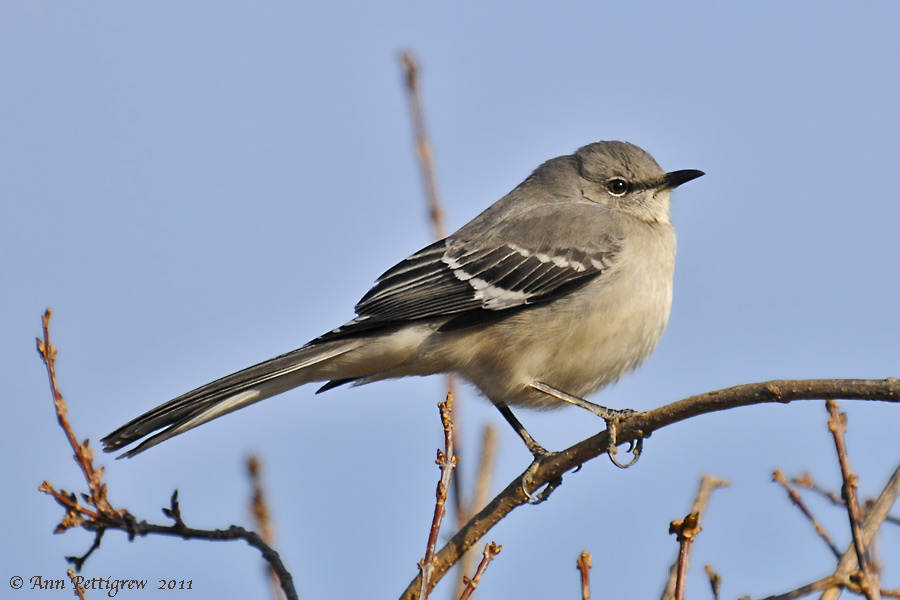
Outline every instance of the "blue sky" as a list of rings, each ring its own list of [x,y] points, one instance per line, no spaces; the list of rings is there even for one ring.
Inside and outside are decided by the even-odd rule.
[[[421,61],[424,99],[449,226],[459,227],[520,182],[540,162],[600,139],[624,139],[647,149],[666,170],[697,168],[708,174],[674,193],[673,217],[680,239],[671,324],[655,355],[638,372],[594,398],[605,405],[649,409],[701,391],[775,378],[900,376],[897,171],[900,94],[896,3],[514,3],[219,3],[6,2],[0,6],[0,253],[5,294],[0,295],[0,349],[7,398],[1,447],[8,463],[1,503],[8,520],[0,556],[5,576],[64,576],[64,555],[83,553],[91,541],[86,533],[51,534],[61,511],[35,489],[45,478],[68,490],[82,483],[53,417],[45,375],[33,345],[44,307],[52,306],[61,382],[78,435],[95,441],[128,419],[195,386],[295,347],[352,317],[352,306],[384,269],[431,241],[397,55],[410,48]],[[436,405],[444,380],[426,377],[321,394],[303,387],[174,439],[129,462],[104,457],[112,501],[149,520],[165,520],[159,510],[178,487],[187,523],[204,528],[248,522],[243,457],[252,450],[262,456],[280,548],[303,597],[394,597],[404,589],[424,551],[437,473],[432,457],[441,440]],[[751,408],[699,418],[653,435],[638,466],[622,472],[601,459],[570,475],[548,504],[519,510],[488,535],[504,547],[478,588],[483,597],[578,597],[576,558],[583,548],[594,553],[595,595],[612,598],[658,597],[677,544],[667,533],[668,521],[684,516],[703,472],[732,480],[732,487],[715,494],[693,559],[692,596],[706,593],[702,565],[710,563],[724,576],[723,597],[775,594],[830,573],[830,553],[769,479],[775,467],[837,486],[839,476],[821,402]],[[129,542],[111,533],[85,569],[90,576],[193,580],[197,597],[257,597],[268,592],[257,555],[245,546],[158,539]],[[900,459],[896,406],[843,403],[849,414],[851,456],[865,496],[877,493]],[[462,390],[463,469],[471,475],[481,426],[496,422],[502,435],[495,492],[528,466],[529,455],[489,404]],[[599,430],[600,422],[574,410],[519,415],[544,446],[562,448]],[[887,585],[900,586],[896,532],[882,538]],[[844,515],[812,502],[841,546],[849,542]],[[434,597],[450,598],[447,583]]]

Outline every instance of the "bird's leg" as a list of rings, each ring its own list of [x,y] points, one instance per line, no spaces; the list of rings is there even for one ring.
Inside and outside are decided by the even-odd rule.
[[[526,487],[526,480],[539,468],[541,459],[553,454],[535,441],[516,417],[508,406],[504,404],[496,404],[499,411],[520,437],[534,457],[533,461],[522,477],[520,483],[522,489],[531,504],[538,504],[546,500],[555,488],[562,484],[561,477],[549,483],[537,494],[529,493]]]
[[[536,390],[589,411],[603,419],[606,423],[609,439],[607,453],[613,463],[620,468],[627,468],[636,463],[641,453],[643,444],[643,438],[638,438],[637,442],[630,443],[628,452],[633,452],[633,459],[627,463],[621,463],[615,456],[617,452],[617,440],[618,424],[628,417],[638,412],[631,409],[611,409],[572,395],[542,382],[533,382],[529,386]]]
[[[535,441],[516,417],[508,406],[504,404],[496,404],[497,408],[503,416],[523,441],[536,460],[538,460],[551,453]]]

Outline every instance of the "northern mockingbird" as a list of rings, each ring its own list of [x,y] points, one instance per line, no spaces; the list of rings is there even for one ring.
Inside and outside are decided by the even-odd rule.
[[[617,141],[594,143],[543,163],[515,189],[449,237],[425,247],[385,272],[355,307],[357,317],[300,348],[199,387],[132,420],[103,439],[104,451],[115,451],[154,433],[122,456],[133,456],[167,439],[226,414],[308,382],[325,381],[319,392],[348,383],[355,385],[404,376],[452,373],[470,382],[500,410],[536,457],[546,454],[513,415],[509,407],[555,408],[593,393],[635,368],[651,354],[666,326],[671,306],[676,240],[670,217],[670,190],[704,174],[694,169],[665,173],[648,153],[631,144]]]

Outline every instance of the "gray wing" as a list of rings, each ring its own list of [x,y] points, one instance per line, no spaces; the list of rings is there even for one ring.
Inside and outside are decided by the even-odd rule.
[[[318,342],[406,321],[474,313],[489,316],[557,298],[592,280],[608,269],[615,259],[619,247],[610,241],[605,247],[591,250],[572,248],[529,248],[511,243],[499,243],[475,247],[448,238],[428,246],[386,271],[355,307],[358,318],[314,341]]]

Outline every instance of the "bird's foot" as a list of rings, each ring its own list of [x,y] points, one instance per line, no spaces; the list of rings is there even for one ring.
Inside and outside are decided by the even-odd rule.
[[[610,459],[616,466],[624,469],[634,465],[641,455],[643,444],[643,436],[629,443],[628,452],[633,453],[633,458],[627,463],[620,462],[615,456],[618,452],[617,441],[619,424],[638,412],[631,409],[611,409],[594,403],[573,395],[541,382],[532,382],[529,387],[558,399],[586,410],[598,416],[604,420],[607,426],[608,436],[608,442],[607,453]]]
[[[529,447],[534,457],[533,461],[523,474],[520,480],[520,486],[527,499],[528,503],[534,505],[539,504],[547,500],[554,490],[562,484],[562,478],[561,476],[530,492],[528,490],[529,485],[533,477],[545,460],[555,455],[556,453],[548,451],[536,444],[536,448]]]

